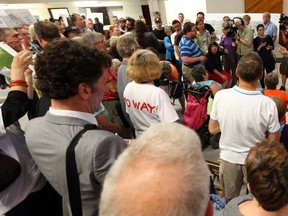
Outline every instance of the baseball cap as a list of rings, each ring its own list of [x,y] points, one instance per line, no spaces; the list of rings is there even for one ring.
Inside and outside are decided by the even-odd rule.
[[[155,20],[155,23],[162,22],[160,18],[155,18],[154,22]]]
[[[65,28],[65,32],[62,34],[66,37],[68,37],[68,33],[73,32],[71,31],[79,32],[80,33],[79,29],[77,27],[73,26],[70,26]]]

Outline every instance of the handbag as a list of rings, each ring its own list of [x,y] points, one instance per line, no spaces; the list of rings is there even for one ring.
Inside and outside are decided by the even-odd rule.
[[[95,130],[100,129],[100,128],[93,124],[88,124],[84,126],[84,127],[72,140],[69,145],[66,151],[66,173],[68,192],[71,211],[73,216],[82,216],[83,214],[82,207],[81,192],[80,188],[79,177],[75,156],[75,148],[83,134],[88,130]]]
[[[19,162],[13,158],[7,155],[0,149],[0,192],[2,191],[15,181],[19,176],[21,172],[21,167]]]

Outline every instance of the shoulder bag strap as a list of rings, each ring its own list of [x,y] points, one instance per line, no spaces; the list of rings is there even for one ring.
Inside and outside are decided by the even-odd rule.
[[[82,216],[82,207],[81,196],[79,178],[76,161],[75,156],[75,148],[78,143],[79,140],[82,136],[87,130],[94,130],[99,129],[96,125],[92,124],[88,124],[84,126],[84,127],[73,139],[69,145],[66,151],[66,174],[69,199],[71,211],[73,216]]]

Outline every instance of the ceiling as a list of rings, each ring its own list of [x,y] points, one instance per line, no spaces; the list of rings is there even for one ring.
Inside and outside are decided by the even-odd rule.
[[[107,2],[119,2],[125,1],[123,0],[112,1],[108,0],[95,1],[83,0],[71,0],[67,1],[63,0],[60,0],[62,2],[59,2],[59,0],[26,0],[25,1],[21,0],[0,0],[0,9],[2,9],[1,6],[3,4],[24,4],[39,3],[43,3],[47,4],[51,3],[55,4],[59,3],[59,4],[62,3],[61,4],[69,2],[90,2],[94,4],[99,4]],[[127,2],[128,1],[141,1],[139,0],[125,0]]]

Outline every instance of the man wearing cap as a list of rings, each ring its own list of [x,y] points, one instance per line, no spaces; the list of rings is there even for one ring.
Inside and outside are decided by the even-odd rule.
[[[155,29],[152,31],[157,38],[158,40],[161,44],[161,50],[159,54],[160,61],[161,60],[165,60],[166,50],[164,43],[164,38],[167,36],[163,27],[162,26],[162,22],[161,18],[155,18]]]
[[[81,33],[80,32],[78,28],[74,26],[70,26],[66,28],[64,33],[62,34],[67,38],[71,38],[69,39],[80,36]]]

